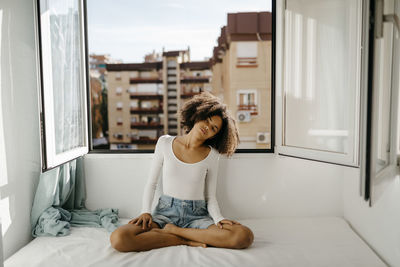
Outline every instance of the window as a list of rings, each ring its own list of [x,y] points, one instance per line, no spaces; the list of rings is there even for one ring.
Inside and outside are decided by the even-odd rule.
[[[393,179],[399,173],[398,160],[399,156],[398,152],[399,142],[399,105],[400,41],[398,37],[400,29],[400,25],[394,19],[391,21],[386,18],[400,18],[400,3],[397,1],[385,1],[385,6],[383,1],[375,1],[365,10],[374,15],[373,24],[369,33],[369,40],[370,50],[373,51],[373,57],[369,58],[370,62],[368,71],[369,83],[369,95],[365,98],[371,101],[363,101],[370,116],[365,116],[368,122],[364,127],[367,133],[362,143],[363,145],[361,151],[366,155],[361,164],[361,175],[364,199],[369,201],[371,206],[377,202],[384,192],[387,187],[389,179]]]
[[[257,67],[257,42],[237,42],[237,67]]]
[[[123,108],[123,103],[121,102],[117,102],[116,105],[117,110],[122,110]]]
[[[249,112],[249,115],[258,115],[257,108],[257,90],[239,90],[237,93],[237,100],[238,110],[241,111],[245,111]],[[238,117],[239,121],[240,123],[240,119]]]
[[[359,166],[358,158],[360,99],[360,84],[361,74],[360,70],[362,41],[361,34],[362,17],[361,13],[362,1],[343,1],[339,0],[325,1],[318,1],[310,0],[304,1],[288,0],[279,2],[282,6],[283,13],[278,14],[277,33],[279,56],[277,63],[277,71],[282,74],[277,79],[277,88],[282,88],[281,99],[277,102],[278,122],[278,130],[283,134],[278,134],[279,142],[279,153],[305,158],[353,166]]]
[[[85,71],[87,67],[84,38],[85,34],[84,23],[85,18],[83,8],[83,1],[77,0],[69,0],[60,5],[53,1],[37,1],[38,9],[38,36],[37,36],[40,59],[41,97],[41,119],[42,171],[48,170],[80,156],[88,152],[88,137],[86,81]]]
[[[241,120],[238,125],[241,140],[237,152],[273,152],[274,145],[273,104],[273,70],[274,66],[273,39],[273,16],[271,0],[252,0],[252,11],[241,1],[235,0],[237,9],[226,13],[225,8],[216,8],[212,15],[215,19],[210,18],[206,23],[198,15],[209,11],[207,7],[193,9],[193,2],[183,2],[190,14],[184,14],[171,7],[162,10],[157,18],[142,16],[151,9],[146,2],[138,6],[133,3],[110,5],[104,0],[87,0],[89,37],[89,52],[101,51],[105,54],[104,84],[107,95],[107,116],[109,123],[108,132],[103,129],[103,135],[108,139],[110,149],[117,149],[123,147],[115,144],[124,144],[136,151],[149,152],[153,149],[158,138],[163,134],[178,135],[184,134],[177,114],[186,101],[205,90],[221,98],[234,117]],[[134,116],[136,120],[116,127],[117,117],[130,118]],[[122,131],[131,135],[117,140],[112,136]],[[157,38],[143,37],[143,28],[138,25],[148,25],[146,36],[157,36]],[[118,87],[127,88],[129,93],[114,94]],[[115,110],[118,102],[124,103],[129,108]],[[98,45],[106,38],[111,43],[108,47]],[[115,33],[122,31],[128,32],[123,39]],[[184,21],[177,30],[175,20]],[[104,31],[99,25],[107,25],[108,29],[116,29]],[[103,145],[98,152],[106,152]],[[203,32],[215,32],[213,36]],[[122,19],[130,17],[129,23]],[[188,15],[193,19],[187,20]]]
[[[117,95],[121,95],[123,90],[122,87],[117,87],[116,89],[116,93]]]

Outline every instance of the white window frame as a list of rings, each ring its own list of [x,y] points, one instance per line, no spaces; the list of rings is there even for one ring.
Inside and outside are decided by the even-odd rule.
[[[79,20],[81,25],[80,29],[81,47],[81,76],[82,98],[83,134],[83,143],[81,147],[76,148],[57,154],[56,150],[54,116],[53,87],[51,63],[51,57],[43,57],[43,61],[40,65],[41,52],[46,51],[51,51],[51,45],[49,37],[51,33],[43,34],[47,29],[41,26],[38,18],[41,18],[39,7],[39,0],[34,4],[35,32],[36,57],[37,67],[37,77],[39,92],[39,106],[41,109],[40,113],[41,131],[44,127],[44,132],[41,132],[41,161],[42,171],[46,171],[84,155],[88,153],[89,149],[88,121],[87,106],[87,82],[86,71],[88,67],[86,60],[85,35],[85,14],[83,1],[79,0]],[[39,36],[39,29],[42,30]],[[42,79],[40,73],[43,73]],[[49,22],[43,21],[49,24]]]
[[[349,142],[350,151],[348,155],[324,151],[283,145],[284,125],[284,74],[284,56],[285,12],[285,0],[277,0],[276,17],[276,82],[275,87],[276,97],[275,101],[276,109],[276,114],[275,153],[288,156],[292,156],[307,159],[343,165],[355,167],[359,166],[359,113],[361,86],[359,81],[357,85],[357,93],[355,94],[356,102],[356,118],[354,131],[354,139]],[[358,76],[361,76],[361,47],[357,57],[358,64],[357,69]],[[359,19],[357,37],[357,41],[361,46],[361,28],[362,24]],[[360,3],[358,6],[357,14],[361,17],[362,11],[362,6]]]
[[[383,169],[376,171],[376,165],[378,160],[377,156],[377,152],[379,145],[378,135],[379,115],[379,96],[381,93],[378,82],[376,80],[379,67],[383,67],[376,63],[377,59],[382,59],[376,55],[382,51],[374,51],[373,77],[372,90],[372,101],[371,112],[371,130],[370,128],[371,142],[370,148],[370,159],[364,160],[362,165],[361,178],[361,194],[365,199],[369,201],[370,206],[374,205],[380,198],[392,180],[400,173],[398,148],[399,146],[399,96],[400,84],[399,77],[400,65],[399,60],[396,61],[392,59],[400,59],[400,49],[398,43],[396,47],[396,30],[393,23],[392,32],[392,45],[391,80],[391,108],[387,116],[390,116],[390,148],[388,163]],[[387,12],[375,13],[375,32],[377,27],[381,26],[383,31],[383,25],[388,22],[377,23],[383,16]],[[366,196],[364,191],[366,184],[365,182],[367,169],[369,169],[369,196]],[[383,0],[375,2],[375,9],[378,10],[378,5],[383,3]],[[375,50],[377,39],[383,38],[374,36]],[[400,9],[400,4],[397,2],[397,8]],[[400,29],[397,29],[398,36]],[[392,74],[397,73],[397,76]],[[383,12],[383,4],[382,9]]]

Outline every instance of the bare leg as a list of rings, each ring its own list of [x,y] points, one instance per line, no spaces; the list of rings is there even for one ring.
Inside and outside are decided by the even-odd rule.
[[[145,251],[149,250],[163,247],[180,245],[199,246],[204,246],[206,245],[195,241],[187,240],[185,238],[179,237],[173,234],[165,232],[153,231],[150,229],[159,229],[158,225],[153,222],[151,227],[145,230],[138,226],[131,224],[127,224],[120,227],[113,232],[110,237],[111,245],[117,250],[121,252],[137,251]]]
[[[224,224],[222,230],[215,225],[211,225],[206,229],[181,228],[172,224],[168,224],[162,229],[155,229],[155,231],[162,232],[170,233],[183,238],[195,241],[216,247],[231,248],[246,248],[250,246],[254,240],[254,236],[252,232],[248,227],[241,225],[232,225]]]

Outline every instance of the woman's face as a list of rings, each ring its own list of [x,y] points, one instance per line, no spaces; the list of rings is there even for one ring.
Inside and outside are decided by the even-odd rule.
[[[221,130],[222,124],[222,119],[219,115],[215,115],[213,116],[201,121],[198,121],[194,126],[192,130],[202,139],[206,140],[213,137],[214,136]]]

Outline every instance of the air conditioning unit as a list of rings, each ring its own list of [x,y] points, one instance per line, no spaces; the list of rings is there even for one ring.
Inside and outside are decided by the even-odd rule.
[[[257,135],[256,142],[259,143],[270,143],[270,132],[258,132]]]
[[[250,122],[251,120],[251,116],[250,111],[244,111],[240,110],[242,111],[237,111],[237,118],[238,122]]]

